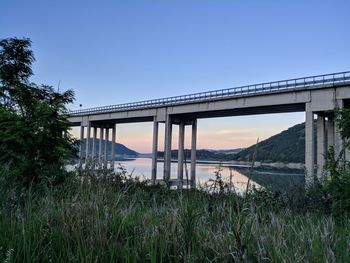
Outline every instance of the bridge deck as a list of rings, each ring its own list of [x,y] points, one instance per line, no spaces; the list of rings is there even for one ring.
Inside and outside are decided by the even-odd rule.
[[[80,116],[113,112],[117,112],[131,110],[136,110],[170,106],[182,104],[210,101],[224,99],[244,97],[258,95],[279,93],[304,90],[330,87],[335,86],[345,85],[350,83],[350,71],[343,72],[292,79],[256,84],[231,88],[198,93],[170,97],[150,100],[99,107],[77,110],[69,112],[71,116]]]

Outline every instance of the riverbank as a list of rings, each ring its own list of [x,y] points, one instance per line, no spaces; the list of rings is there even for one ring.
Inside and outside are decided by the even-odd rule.
[[[39,195],[23,192],[20,196],[12,195],[11,203],[5,202],[5,195],[0,196],[0,262],[7,262],[238,262],[295,262],[297,258],[304,262],[317,262],[321,259],[325,262],[350,262],[350,252],[348,248],[350,237],[349,219],[343,215],[340,221],[328,214],[323,212],[319,204],[309,207],[309,202],[302,201],[302,205],[286,203],[282,197],[266,191],[251,191],[243,198],[231,192],[217,181],[217,193],[213,194],[203,191],[171,191],[159,186],[148,186],[128,178],[127,174],[102,174],[98,177],[88,171],[84,171],[81,175],[84,180],[74,180]]]
[[[300,169],[304,169],[305,165],[302,163],[291,163],[275,162],[273,163],[255,162],[253,167],[270,167],[279,168]],[[237,161],[222,161],[202,160],[197,160],[196,163],[201,164],[215,164],[224,166],[229,167],[251,167],[252,163],[251,162]],[[175,159],[170,160],[173,164],[179,162]],[[164,162],[164,159],[158,158],[158,162]],[[188,165],[191,161],[187,161]],[[144,158],[146,157],[142,157],[140,158]]]

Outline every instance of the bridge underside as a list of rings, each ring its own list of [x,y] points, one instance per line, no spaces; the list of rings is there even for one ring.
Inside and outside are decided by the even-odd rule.
[[[305,111],[305,105],[303,102],[298,104],[291,104],[277,105],[257,107],[243,108],[236,109],[220,110],[215,111],[199,112],[184,114],[173,114],[175,122],[177,118],[182,119],[198,119],[209,118],[230,117],[239,116],[256,115],[269,114],[280,113],[303,112]]]
[[[195,187],[196,173],[197,119],[236,116],[296,112],[305,112],[305,155],[306,183],[312,183],[315,173],[320,177],[323,170],[326,152],[329,146],[333,146],[337,157],[342,152],[343,146],[339,131],[336,127],[332,109],[346,107],[350,104],[350,86],[343,85],[307,90],[294,90],[290,92],[267,94],[261,94],[253,96],[217,99],[212,101],[201,101],[184,104],[172,104],[168,106],[144,107],[115,111],[97,112],[78,114],[70,117],[71,126],[81,126],[80,140],[87,138],[86,145],[80,144],[80,163],[92,159],[102,160],[107,168],[108,157],[111,161],[111,167],[114,167],[116,134],[116,125],[123,123],[153,122],[152,178],[152,182],[156,183],[157,177],[158,127],[160,123],[165,123],[164,166],[163,179],[169,183],[170,177],[171,165],[172,125],[179,125],[178,150],[179,148],[177,179],[183,183],[184,163],[184,149],[185,125],[191,125],[191,172],[190,176],[191,186]],[[106,156],[110,130],[112,135],[112,147],[110,157]],[[100,142],[100,146],[97,153],[96,144],[97,129],[100,129]],[[87,148],[83,157],[83,147]],[[92,144],[92,153],[90,154],[90,144]],[[350,154],[346,153],[345,158],[349,158]],[[83,134],[86,127],[86,136]],[[91,129],[93,134],[91,139]]]

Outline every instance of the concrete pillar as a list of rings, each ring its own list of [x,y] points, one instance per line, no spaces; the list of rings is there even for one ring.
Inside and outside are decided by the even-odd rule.
[[[84,127],[82,124],[80,127],[80,139],[79,154],[79,166],[82,166],[83,162],[83,148],[84,150],[83,146],[84,147],[83,143],[84,137]]]
[[[164,147],[165,145],[164,158],[164,179],[165,181],[169,181],[170,180],[171,172],[171,154],[172,134],[172,122],[170,114],[169,116],[168,114],[166,118],[165,129],[165,140]]]
[[[102,161],[102,156],[103,140],[104,132],[104,128],[101,127],[100,130],[99,148],[98,157],[98,162],[101,163]]]
[[[326,146],[325,127],[325,119],[324,114],[318,114],[317,119],[317,169],[317,174],[319,178],[321,176],[324,169],[325,164],[326,150]]]
[[[90,136],[91,128],[91,123],[92,122],[88,121],[87,129],[86,144],[86,162],[88,162],[90,158],[90,142],[91,134]]]
[[[158,128],[159,124],[158,124],[156,116],[155,115],[153,122],[153,136],[152,155],[152,165],[151,180],[154,185],[157,177],[157,163],[158,145]]]
[[[334,125],[334,144],[335,158],[339,158],[340,159],[344,158],[344,156],[343,147],[344,147],[340,132],[335,122]],[[344,108],[343,107],[343,100],[336,100],[336,106],[340,109]]]
[[[332,117],[328,117],[327,126],[327,147],[329,150],[329,147],[334,146],[334,118]]]
[[[91,156],[92,160],[95,160],[96,158],[96,141],[97,131],[97,127],[93,127],[93,133],[92,148],[92,152]]]
[[[105,130],[105,134],[104,149],[104,167],[107,168],[107,163],[108,159],[107,155],[108,153],[107,149],[108,149],[109,131],[109,130],[108,126]]]
[[[115,152],[116,136],[116,126],[114,123],[112,130],[112,137],[111,154],[111,168],[114,169],[115,163]]]
[[[197,120],[194,120],[192,124],[192,131],[191,150],[191,188],[195,188],[196,182],[196,155],[197,137]]]
[[[307,186],[313,183],[314,169],[314,160],[315,162],[314,149],[315,145],[314,144],[314,115],[312,111],[307,109],[306,108],[305,125],[305,167],[306,171],[305,178],[306,184]]]
[[[179,125],[179,129],[178,148],[178,180],[181,181],[180,187],[181,186],[182,186],[183,181],[183,177],[184,157],[184,149],[185,131],[185,127],[184,122],[181,122]]]

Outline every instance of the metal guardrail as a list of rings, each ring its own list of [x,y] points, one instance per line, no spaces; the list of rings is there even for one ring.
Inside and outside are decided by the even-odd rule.
[[[197,93],[150,100],[99,107],[77,110],[69,112],[71,116],[78,116],[99,113],[105,113],[129,110],[143,109],[187,103],[196,102],[202,102],[215,99],[238,97],[243,97],[249,95],[255,95],[297,90],[309,89],[324,85],[338,85],[350,81],[350,71],[334,73],[329,74],[284,80],[264,83],[250,85],[231,88]]]

